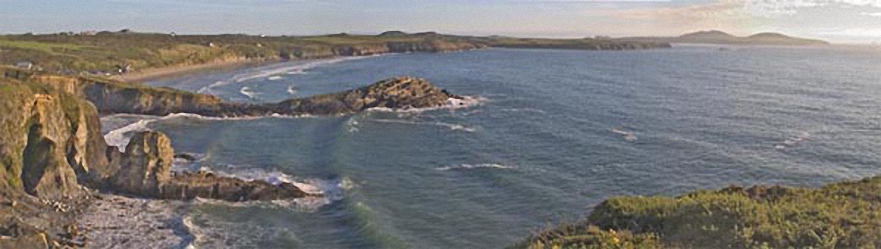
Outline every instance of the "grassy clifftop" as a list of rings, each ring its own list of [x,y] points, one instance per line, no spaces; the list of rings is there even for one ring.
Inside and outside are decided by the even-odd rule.
[[[532,39],[458,36],[429,33],[408,34],[401,32],[387,32],[380,35],[354,35],[342,34],[318,36],[289,36],[273,37],[242,35],[183,35],[122,32],[102,32],[94,34],[6,35],[0,37],[0,64],[16,64],[22,62],[30,62],[47,71],[67,74],[116,72],[129,65],[135,70],[194,65],[221,61],[301,59],[411,52],[438,52],[476,49],[490,47],[590,49],[631,49],[669,47],[669,44],[649,42],[627,42],[612,40],[584,39]]]
[[[616,197],[606,200],[595,208],[584,222],[565,225],[539,233],[515,247],[520,248],[878,248],[881,244],[881,177],[872,177],[860,181],[831,184],[819,189],[759,186],[750,188],[731,187],[715,191],[698,191],[674,198],[668,197]]]

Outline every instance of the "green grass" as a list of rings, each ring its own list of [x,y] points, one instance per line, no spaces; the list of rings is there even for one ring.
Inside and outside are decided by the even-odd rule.
[[[0,48],[23,49],[29,49],[36,50],[49,53],[65,53],[66,51],[81,50],[87,47],[75,44],[58,43],[54,43],[34,41],[24,41],[8,40],[0,39]]]
[[[616,197],[608,199],[596,207],[584,222],[543,231],[516,247],[524,248],[590,248],[607,242],[608,233],[629,234],[626,238],[618,239],[620,243],[643,244],[655,237],[662,247],[681,248],[876,248],[881,246],[881,177],[873,177],[861,181],[832,184],[819,189],[780,187],[756,187],[748,189],[732,187],[716,191],[700,191],[677,197]],[[643,246],[651,247],[653,242]]]
[[[64,35],[60,34],[38,35],[0,35],[0,64],[13,64],[26,61],[32,62],[46,71],[67,74],[79,74],[87,72],[115,72],[118,66],[131,65],[137,70],[203,63],[231,58],[265,60],[323,58],[335,56],[354,48],[376,51],[393,46],[400,47],[418,48],[422,52],[432,52],[468,48],[492,46],[519,48],[604,49],[615,49],[629,47],[632,42],[585,39],[567,39],[563,40],[474,37],[433,34],[406,34],[390,36],[355,35],[335,35],[292,37],[266,37],[242,35],[173,35],[165,34],[100,32],[96,35]],[[646,43],[644,47],[655,47],[658,45]]]

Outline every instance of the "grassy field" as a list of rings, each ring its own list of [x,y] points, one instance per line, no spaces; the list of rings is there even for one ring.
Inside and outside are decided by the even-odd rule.
[[[564,225],[538,233],[516,247],[521,248],[755,248],[878,248],[881,244],[881,176],[858,181],[833,184],[817,189],[782,187],[755,187],[751,188],[731,187],[716,191],[700,191],[677,197],[617,197],[606,200],[595,208],[584,222]]]
[[[428,33],[411,34],[391,32],[380,35],[352,35],[344,34],[295,37],[291,36],[271,37],[243,35],[184,35],[123,32],[101,32],[96,34],[88,34],[6,35],[0,36],[0,64],[11,65],[21,62],[30,62],[40,69],[54,73],[71,74],[95,74],[118,73],[119,69],[130,65],[135,70],[192,65],[229,60],[270,60],[323,58],[337,56],[363,55],[394,52],[439,52],[491,47],[581,49],[634,49],[664,47],[668,44],[630,42],[611,40],[585,39],[567,39],[563,40],[457,36]]]

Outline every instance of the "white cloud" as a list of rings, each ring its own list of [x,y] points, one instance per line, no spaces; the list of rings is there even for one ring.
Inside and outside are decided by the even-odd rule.
[[[881,0],[745,0],[745,7],[753,14],[759,16],[766,16],[789,15],[796,14],[800,8],[822,7],[832,5],[843,5],[867,7],[881,8]]]
[[[881,17],[881,12],[861,12],[860,15],[867,16],[877,17]]]

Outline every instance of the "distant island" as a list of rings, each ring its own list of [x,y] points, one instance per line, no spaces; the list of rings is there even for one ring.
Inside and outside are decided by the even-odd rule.
[[[825,46],[831,44],[826,41],[815,39],[793,37],[778,33],[760,33],[744,37],[735,36],[722,31],[714,30],[710,31],[702,31],[690,33],[675,37],[638,37],[622,38],[621,40],[640,42],[675,43],[710,44],[733,45],[755,45],[778,46]]]
[[[183,35],[172,33],[140,33],[129,30],[97,32],[7,35],[0,36],[0,64],[11,65],[22,68],[67,75],[113,76],[121,80],[141,80],[154,76],[185,72],[200,69],[246,63],[327,58],[345,56],[363,56],[393,53],[413,53],[420,52],[437,53],[489,48],[533,48],[595,50],[624,50],[670,48],[671,44],[664,42],[595,38],[571,39],[519,38],[495,36],[485,37],[450,35],[433,32],[407,33],[400,31],[390,31],[375,35],[336,34],[316,36],[273,36],[234,34],[210,35]]]

